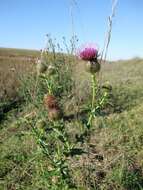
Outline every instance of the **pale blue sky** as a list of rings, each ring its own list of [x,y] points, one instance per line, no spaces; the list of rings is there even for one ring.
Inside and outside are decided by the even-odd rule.
[[[60,42],[64,35],[68,40],[72,34],[71,20],[70,13],[70,0],[0,0],[0,47],[26,48],[31,49],[41,49],[44,45],[45,34],[49,33]],[[143,57],[143,0],[119,0],[116,16],[114,20],[111,43],[110,44],[108,56],[109,59],[126,59],[131,58],[137,56]],[[107,18],[111,11],[111,0],[76,0],[77,6],[73,6],[74,24],[74,30],[76,34],[77,34],[81,44],[88,42],[94,42],[98,44],[101,49],[104,43],[105,35],[107,28]]]

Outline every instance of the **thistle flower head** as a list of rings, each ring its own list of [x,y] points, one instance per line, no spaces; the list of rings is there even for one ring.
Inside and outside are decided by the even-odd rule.
[[[78,49],[77,54],[80,59],[88,61],[91,61],[97,58],[98,54],[98,49],[96,45],[94,44],[89,43],[91,44],[86,44],[82,46],[82,47]]]

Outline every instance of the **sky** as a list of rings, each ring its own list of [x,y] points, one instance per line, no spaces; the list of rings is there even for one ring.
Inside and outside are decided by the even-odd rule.
[[[73,33],[77,35],[79,40],[79,45],[90,42],[98,45],[100,51],[102,50],[108,28],[108,17],[111,13],[111,0],[75,0],[76,4],[71,2],[73,0],[0,0],[0,47],[20,48],[31,49],[42,49],[45,45],[45,35],[50,34],[54,38],[62,45],[62,38],[64,35],[68,42],[69,41]],[[113,22],[111,41],[109,46],[108,57],[109,60],[127,59],[135,57],[143,57],[143,0],[118,0],[118,4]],[[72,13],[73,17],[71,17],[71,9]]]

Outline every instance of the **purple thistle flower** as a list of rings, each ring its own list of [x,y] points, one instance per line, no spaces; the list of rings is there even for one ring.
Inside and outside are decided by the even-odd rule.
[[[88,61],[91,61],[97,58],[98,54],[98,51],[96,45],[92,44],[87,44],[83,46],[78,50],[77,54],[80,59]]]

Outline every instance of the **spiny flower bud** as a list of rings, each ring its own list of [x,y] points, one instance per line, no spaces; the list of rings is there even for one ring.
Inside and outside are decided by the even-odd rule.
[[[50,65],[49,64],[47,71],[49,76],[50,75],[54,75],[56,72],[56,68],[54,66]]]
[[[96,61],[88,61],[86,64],[86,71],[92,73],[93,74],[97,72],[99,72],[100,68],[100,65],[98,61],[94,62]]]
[[[41,59],[37,59],[36,62],[37,66],[36,64],[37,69],[37,73],[38,75],[45,72],[47,69],[47,67],[45,61]]]
[[[106,81],[102,86],[102,88],[110,91],[112,90],[112,85],[108,82],[110,81]]]

